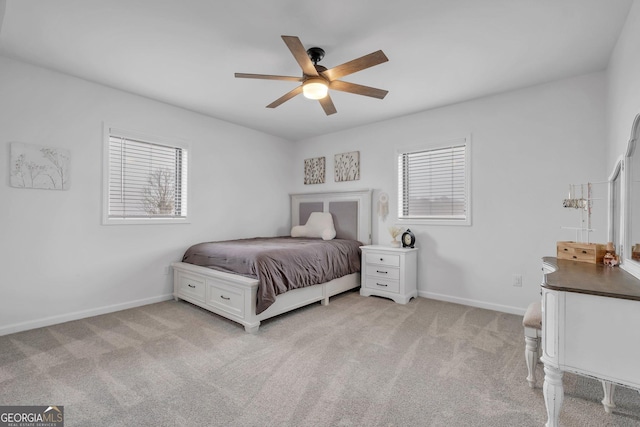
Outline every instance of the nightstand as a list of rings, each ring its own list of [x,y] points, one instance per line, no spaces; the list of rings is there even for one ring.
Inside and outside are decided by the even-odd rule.
[[[364,296],[374,295],[389,298],[400,304],[406,304],[412,298],[417,297],[417,248],[395,248],[375,245],[361,246],[362,256],[361,287],[360,294]]]

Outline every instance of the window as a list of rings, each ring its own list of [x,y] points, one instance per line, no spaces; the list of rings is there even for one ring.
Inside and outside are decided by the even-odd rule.
[[[166,223],[187,222],[187,190],[188,150],[186,145],[163,141],[158,138],[152,138],[130,132],[105,127],[107,131],[105,137],[105,209],[103,221],[105,224],[158,223]]]
[[[453,224],[470,225],[470,185],[469,138],[461,138],[436,146],[411,150],[400,150],[397,157],[398,165],[398,219],[410,222],[438,224]]]

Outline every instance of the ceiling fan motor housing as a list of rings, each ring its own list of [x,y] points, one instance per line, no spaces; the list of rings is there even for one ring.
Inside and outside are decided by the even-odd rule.
[[[306,51],[309,57],[314,64],[315,65],[316,64],[324,58],[325,52],[322,48],[316,47],[311,47]]]

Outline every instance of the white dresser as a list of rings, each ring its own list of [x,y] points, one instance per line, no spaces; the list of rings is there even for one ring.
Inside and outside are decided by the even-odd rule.
[[[374,295],[388,298],[400,304],[405,304],[412,298],[417,297],[417,248],[395,248],[375,245],[361,246],[362,256],[361,287],[360,294],[364,296]]]
[[[542,342],[545,377],[543,388],[548,418],[547,427],[557,427],[564,397],[563,372],[571,372],[603,380],[605,397],[602,402],[608,412],[615,406],[613,402],[614,386],[618,384],[640,390],[640,327],[640,281],[620,268],[545,257],[543,261],[545,279],[542,285]]]

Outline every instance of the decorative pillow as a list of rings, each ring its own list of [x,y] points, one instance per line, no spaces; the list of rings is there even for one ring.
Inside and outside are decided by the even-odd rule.
[[[327,212],[312,212],[309,217],[306,224],[303,226],[294,226],[291,231],[291,237],[304,237],[321,238],[324,240],[332,240],[336,235],[336,233],[331,213]]]

